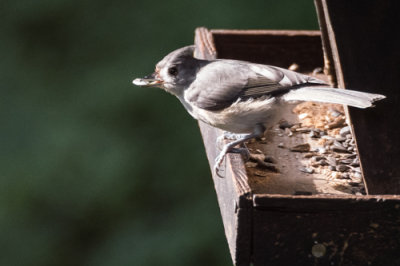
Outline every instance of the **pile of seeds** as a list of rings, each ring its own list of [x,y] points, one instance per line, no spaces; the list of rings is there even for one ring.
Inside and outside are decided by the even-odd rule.
[[[286,121],[282,121],[273,129],[283,142],[277,144],[277,149],[285,149],[290,152],[298,154],[300,159],[304,162],[298,171],[311,175],[321,175],[328,178],[334,186],[343,187],[338,189],[347,193],[356,194],[365,194],[365,189],[362,177],[359,159],[357,153],[357,149],[355,141],[352,136],[350,128],[346,122],[343,108],[341,105],[329,104],[317,104],[308,102],[300,104],[293,110],[299,117],[299,123],[293,124]],[[280,169],[274,169],[272,165],[273,161],[271,159],[263,161],[262,166],[260,164],[260,155],[256,156],[252,155],[250,159],[253,163],[252,167],[258,167],[254,164],[257,163],[259,168],[280,171]],[[291,146],[286,146],[291,142],[284,139],[285,138],[299,137],[304,140],[303,143],[297,143]]]

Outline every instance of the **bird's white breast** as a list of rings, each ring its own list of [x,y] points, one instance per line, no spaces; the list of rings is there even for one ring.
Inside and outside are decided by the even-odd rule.
[[[234,133],[250,133],[253,131],[256,124],[262,124],[267,128],[282,119],[279,108],[282,108],[279,100],[275,98],[269,98],[251,99],[244,101],[237,101],[230,106],[222,110],[216,111],[211,111],[199,108],[185,100],[184,97],[178,97],[187,110],[195,119],[200,120],[215,127]]]

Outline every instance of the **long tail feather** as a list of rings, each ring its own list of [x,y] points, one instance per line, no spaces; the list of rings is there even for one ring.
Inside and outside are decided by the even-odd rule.
[[[360,108],[364,108],[371,107],[373,102],[386,98],[384,95],[368,93],[358,91],[325,87],[305,87],[293,90],[283,96],[284,101],[312,101],[319,102],[340,104],[352,106]]]

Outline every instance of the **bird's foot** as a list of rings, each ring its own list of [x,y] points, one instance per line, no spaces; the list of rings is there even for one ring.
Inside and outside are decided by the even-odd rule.
[[[228,136],[233,137],[236,139],[235,140],[223,146],[223,147],[221,151],[215,160],[214,171],[219,177],[223,177],[219,174],[219,169],[225,157],[228,152],[232,152],[235,146],[240,145],[244,145],[245,142],[253,138],[260,137],[263,133],[265,131],[265,127],[258,123],[254,129],[253,133],[249,134],[243,134],[245,135],[240,134],[224,133],[224,135],[218,138],[217,141],[217,145],[221,144],[221,140],[223,140]],[[249,159],[250,155],[246,147],[245,146],[246,151],[245,152],[245,156]],[[240,153],[244,154],[243,153],[243,149],[240,149]]]
[[[216,144],[217,142],[217,146],[221,151],[225,144],[225,140],[231,140],[235,141],[240,140],[246,137],[248,135],[246,134],[237,134],[226,131],[224,131],[223,134],[218,137],[217,136]]]
[[[220,168],[225,158],[226,154],[228,151],[227,147],[229,146],[227,145],[225,145],[217,157],[216,157],[214,165],[214,171],[218,177],[223,177],[220,173]]]
[[[216,158],[215,161],[214,167],[214,171],[219,177],[223,177],[220,172],[222,163],[226,157],[227,153],[237,153],[241,154],[244,158],[245,162],[246,161],[250,159],[250,154],[247,148],[243,145],[244,147],[239,148],[235,148],[232,146],[228,144],[224,146],[222,150]]]

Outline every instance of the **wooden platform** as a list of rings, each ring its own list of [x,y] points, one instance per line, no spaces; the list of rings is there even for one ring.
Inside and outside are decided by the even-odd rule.
[[[389,99],[368,110],[350,110],[347,120],[354,129],[362,167],[365,174],[366,195],[340,191],[330,187],[323,189],[317,178],[297,171],[302,166],[303,155],[280,161],[281,176],[273,180],[267,176],[256,176],[246,167],[242,157],[237,154],[228,154],[222,178],[212,174],[231,255],[235,265],[323,265],[400,265],[400,258],[397,253],[400,248],[400,172],[400,163],[398,138],[392,138],[399,135],[399,126],[393,123],[393,116],[399,113],[399,93],[393,86],[393,77],[399,77],[399,68],[390,63],[400,59],[394,45],[381,43],[383,39],[388,37],[373,24],[391,28],[393,33],[397,23],[389,24],[397,20],[391,8],[395,1],[389,1],[386,6],[378,1],[368,1],[361,3],[349,3],[345,1],[317,0],[316,4],[319,15],[323,40],[319,31],[266,31],[210,30],[201,27],[195,31],[196,57],[207,59],[230,58],[274,65],[287,68],[296,63],[299,72],[308,73],[319,67],[323,67],[327,80],[349,88],[385,94]],[[215,144],[221,131],[199,122],[211,168],[219,151]],[[276,158],[284,158],[287,150],[276,147],[280,142],[278,132],[272,136],[267,136],[262,153],[270,153]],[[283,145],[290,146],[306,141],[301,134]],[[387,17],[373,15],[378,6]],[[354,17],[353,10],[361,10],[364,15]],[[261,148],[248,144],[253,151]],[[372,34],[364,37],[370,26]],[[398,46],[398,40],[392,40]]]

